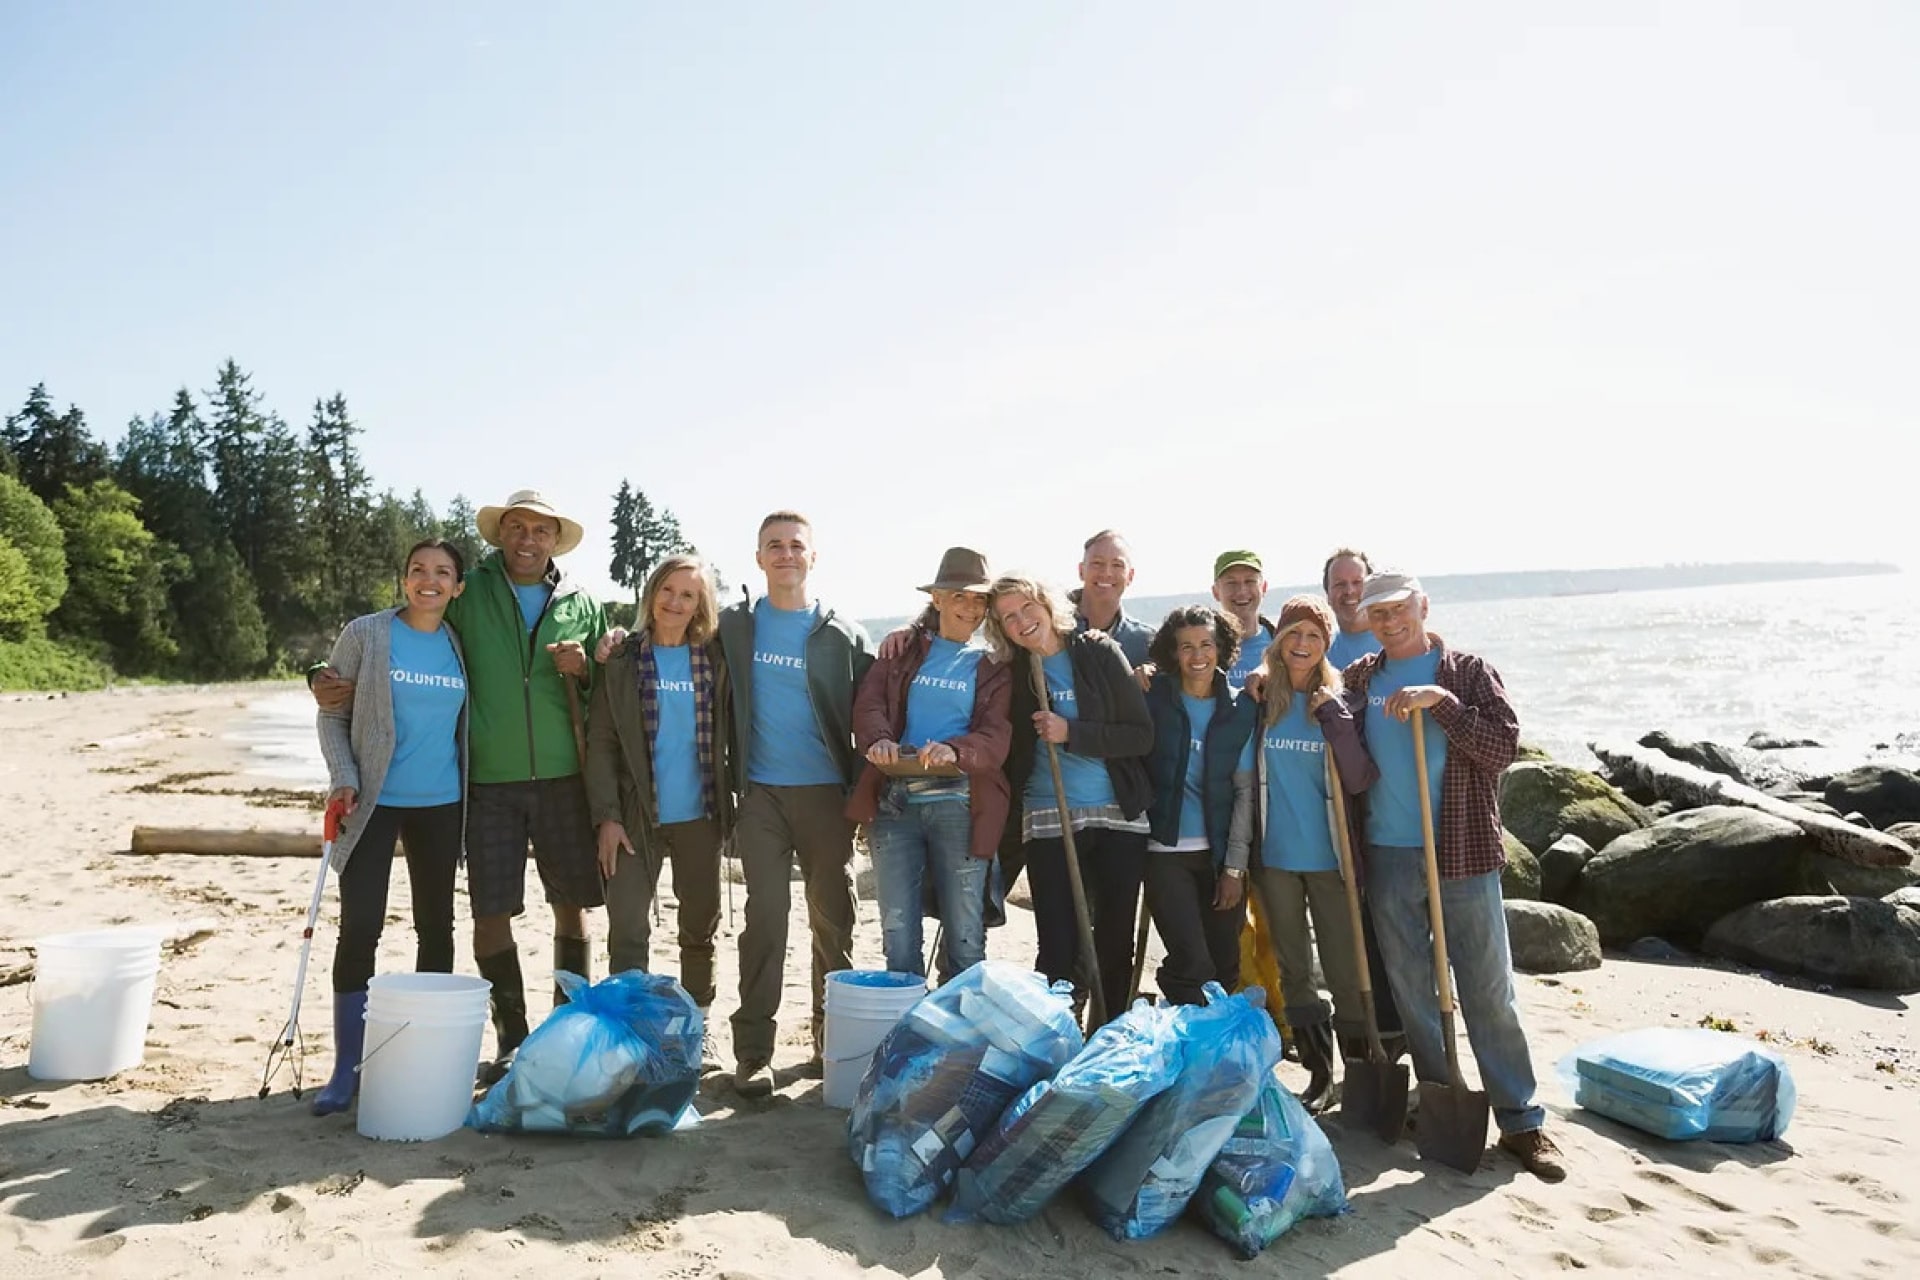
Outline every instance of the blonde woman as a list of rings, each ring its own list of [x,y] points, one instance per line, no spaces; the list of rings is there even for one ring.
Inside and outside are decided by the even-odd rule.
[[[1077,929],[1062,832],[1072,829],[1092,917],[1097,975],[1109,1019],[1126,1010],[1131,976],[1134,925],[1146,859],[1150,791],[1145,758],[1154,745],[1154,726],[1144,695],[1120,646],[1100,630],[1078,631],[1070,604],[1051,587],[1027,576],[1002,576],[992,583],[987,621],[989,643],[999,660],[1014,662],[1010,718],[1014,729],[1005,772],[1019,803],[1012,807],[1002,850],[1003,862],[1024,856],[1031,888],[1038,939],[1037,968],[1050,979],[1076,978]],[[1063,813],[1041,741],[1058,747],[1066,793]],[[1036,657],[1044,673],[1050,708],[1041,704],[1031,671]]]
[[[1310,1082],[1300,1099],[1313,1111],[1331,1104],[1336,1050],[1332,1012],[1312,982],[1309,909],[1323,971],[1334,997],[1341,1034],[1363,1034],[1351,926],[1332,825],[1326,750],[1332,748],[1344,789],[1358,794],[1379,775],[1341,695],[1340,675],[1326,658],[1335,623],[1331,612],[1317,597],[1300,595],[1285,602],[1262,663],[1264,709],[1256,759],[1260,867],[1254,875],[1279,960],[1287,1024],[1293,1028],[1302,1065],[1309,1069]]]
[[[730,703],[729,672],[717,638],[718,611],[710,571],[697,555],[675,555],[663,561],[649,576],[642,592],[639,627],[612,650],[593,692],[585,781],[608,905],[610,970],[649,969],[650,913],[661,868],[670,861],[678,907],[679,981],[704,1011],[716,997],[715,940],[720,920],[721,848],[733,822],[732,794],[720,737]]]

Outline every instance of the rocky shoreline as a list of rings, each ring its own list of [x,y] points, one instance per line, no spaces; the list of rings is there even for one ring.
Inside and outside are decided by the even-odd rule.
[[[1683,739],[1655,730],[1634,743],[1590,743],[1601,768],[1590,770],[1556,762],[1530,750],[1506,772],[1500,792],[1509,863],[1502,879],[1515,968],[1527,973],[1557,973],[1598,968],[1607,949],[1642,959],[1687,959],[1694,954],[1829,986],[1909,993],[1920,988],[1920,780],[1906,738],[1868,759],[1851,758],[1806,738],[1761,731],[1739,746]]]

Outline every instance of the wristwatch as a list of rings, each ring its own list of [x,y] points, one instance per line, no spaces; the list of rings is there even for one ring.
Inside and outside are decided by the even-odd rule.
[[[1241,868],[1228,867],[1223,869],[1225,875],[1231,878],[1238,879],[1243,879],[1247,876],[1245,869]]]

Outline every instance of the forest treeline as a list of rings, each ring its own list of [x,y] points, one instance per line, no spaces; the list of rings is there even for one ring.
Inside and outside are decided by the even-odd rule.
[[[243,679],[291,672],[325,651],[345,620],[396,603],[399,563],[409,545],[434,535],[456,543],[473,565],[483,550],[474,525],[475,505],[458,494],[439,512],[418,488],[407,496],[375,486],[356,442],[362,433],[341,393],[317,400],[300,429],[267,407],[248,374],[229,359],[201,395],[182,387],[166,409],[133,418],[111,448],[95,437],[78,405],[60,409],[44,384],[34,386],[0,429],[0,689],[96,687],[115,677],[169,680]],[[659,558],[688,547],[673,516],[623,480],[614,500],[614,580],[633,590]],[[613,613],[630,618],[631,603]]]

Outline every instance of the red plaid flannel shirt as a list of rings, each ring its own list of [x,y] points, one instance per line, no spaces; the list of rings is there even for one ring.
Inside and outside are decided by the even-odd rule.
[[[1438,635],[1428,635],[1440,652],[1435,683],[1453,696],[1426,711],[1446,735],[1448,748],[1436,825],[1437,859],[1443,879],[1461,879],[1500,870],[1506,864],[1497,792],[1503,772],[1516,758],[1519,736],[1518,717],[1495,668],[1477,656],[1447,648]],[[1344,695],[1364,742],[1367,693],[1372,678],[1384,666],[1384,655],[1376,653],[1356,661],[1343,672]],[[1364,803],[1352,805],[1356,848],[1363,846]]]

